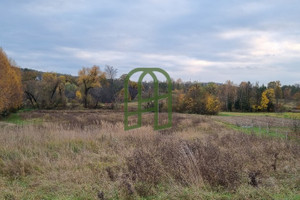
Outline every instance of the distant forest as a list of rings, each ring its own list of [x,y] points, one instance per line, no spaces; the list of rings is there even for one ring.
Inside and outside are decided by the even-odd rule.
[[[117,78],[118,69],[112,66],[106,65],[103,71],[96,65],[89,68],[83,68],[78,72],[78,76],[67,75],[50,72],[41,72],[29,69],[23,69],[17,66],[14,61],[8,58],[3,50],[0,48],[0,112],[1,116],[5,116],[12,112],[22,108],[51,109],[72,109],[89,108],[122,109],[122,104],[124,100],[124,82],[126,73]],[[220,111],[263,112],[278,112],[293,111],[297,112],[300,108],[300,85],[281,85],[280,81],[273,81],[264,86],[257,83],[243,82],[236,84],[229,80],[222,84],[214,83],[184,82],[179,79],[172,81],[173,111],[180,112],[206,114],[216,114]],[[137,83],[133,81],[129,82],[129,93],[130,101],[136,101],[137,89]],[[153,82],[143,82],[143,97],[149,97],[153,92]],[[160,82],[160,94],[167,93],[167,82]],[[166,109],[167,105],[162,101],[159,106],[162,111]],[[151,103],[145,106],[151,106]]]

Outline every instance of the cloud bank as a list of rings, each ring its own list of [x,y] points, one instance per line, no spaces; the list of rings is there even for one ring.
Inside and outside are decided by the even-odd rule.
[[[300,21],[300,2],[292,0],[281,1],[275,0],[271,2],[266,0],[259,1],[233,0],[218,2],[205,0],[201,1],[193,0],[188,1],[182,0],[154,0],[136,1],[76,0],[72,1],[58,0],[48,1],[30,0],[25,2],[3,1],[0,8],[0,46],[22,67],[32,68],[44,71],[53,71],[76,75],[80,67],[96,65],[103,66],[107,64],[115,66],[119,71],[119,76],[137,67],[160,67],[168,71],[172,78],[177,79],[206,82],[212,81],[219,82],[231,80],[237,83],[244,81],[259,82],[265,84],[273,80],[281,80],[283,84],[291,84],[300,83]]]

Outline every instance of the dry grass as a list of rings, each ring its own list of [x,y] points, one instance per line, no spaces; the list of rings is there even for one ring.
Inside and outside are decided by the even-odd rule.
[[[45,121],[41,124],[18,126],[1,126],[0,133],[0,199],[227,199],[266,199],[299,198],[300,168],[300,144],[276,138],[260,138],[253,135],[240,134],[215,122],[213,118],[196,115],[174,114],[173,128],[161,131],[153,131],[152,126],[147,125],[139,129],[128,131],[123,130],[123,114],[107,111],[36,111],[22,114],[25,119],[41,118]],[[145,116],[145,121],[150,122],[151,114]]]
[[[233,128],[240,131],[248,133],[255,133],[260,136],[263,135],[268,136],[279,137],[294,140],[300,142],[300,119],[289,119],[257,115],[258,116],[251,115],[253,116],[214,116],[213,119],[228,125]]]

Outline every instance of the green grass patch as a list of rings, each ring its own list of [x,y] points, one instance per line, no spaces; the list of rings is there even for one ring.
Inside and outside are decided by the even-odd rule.
[[[219,116],[260,116],[275,117],[279,118],[294,119],[300,119],[300,113],[293,113],[289,112],[279,113],[270,113],[262,112],[250,113],[232,112],[221,112],[220,111]]]
[[[20,115],[20,113],[25,112],[27,112],[31,110],[25,111],[27,110],[21,110],[16,113],[12,113],[7,117],[2,120],[3,122],[10,123],[18,125],[36,124],[38,124],[42,123],[43,120],[40,118],[35,118],[28,120],[24,120]]]
[[[285,134],[280,133],[277,128],[277,131],[273,129],[261,128],[253,126],[254,127],[246,127],[234,125],[230,123],[221,121],[217,121],[219,122],[226,126],[228,128],[241,132],[248,134],[254,134],[260,136],[267,136],[283,138],[287,137],[285,135]]]
[[[24,123],[24,120],[22,120],[19,114],[20,113],[13,113],[8,116],[9,117],[4,118],[4,120],[2,121],[9,123],[17,124],[19,125]]]

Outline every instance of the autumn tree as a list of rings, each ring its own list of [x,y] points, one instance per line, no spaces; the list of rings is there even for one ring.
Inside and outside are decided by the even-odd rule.
[[[203,87],[198,84],[195,84],[190,87],[185,97],[186,110],[191,113],[195,113],[202,114],[205,112],[205,103],[203,100],[205,96],[205,91]]]
[[[175,89],[172,94],[172,99],[173,99],[172,103],[172,107],[174,111],[179,112],[184,112],[185,110],[186,105],[185,104],[185,93],[184,95],[183,90],[179,90]]]
[[[199,84],[195,84],[190,87],[186,95],[184,96],[185,100],[184,102],[185,110],[189,112],[189,113],[206,114],[210,114],[210,115],[219,113],[220,107],[220,102],[217,96],[218,91],[218,87],[215,83],[211,83],[205,86],[205,87]]]
[[[97,87],[101,87],[101,83],[100,82],[105,79],[105,73],[99,70],[101,69],[97,66],[95,65],[91,68],[84,68],[80,70],[78,74],[79,74],[78,83],[82,90],[82,95],[84,106],[86,109],[88,105],[88,93],[90,90],[91,89]]]
[[[134,81],[129,81],[128,92],[129,90],[129,96],[130,100],[134,100],[138,93],[138,83]]]
[[[55,73],[49,72],[44,73],[26,69],[22,71],[22,81],[24,89],[24,93],[26,98],[25,105],[29,100],[31,107],[42,108],[55,108],[59,106],[63,108],[66,104],[65,90],[66,78],[65,76],[59,76]]]
[[[129,95],[128,97],[130,101],[133,100],[134,100],[138,93],[138,83],[134,81],[129,80],[128,83],[128,89]],[[122,83],[123,86],[127,77],[127,74],[122,74],[119,79]],[[124,100],[124,87],[119,93],[120,97],[122,97]],[[142,83],[142,90],[144,89],[144,85]]]
[[[216,96],[212,96],[214,95],[208,93],[206,96],[205,103],[205,114],[216,115],[220,110],[220,102]]]
[[[283,94],[282,92],[281,85],[280,81],[273,81],[269,83],[268,84],[268,88],[272,88],[274,91],[274,93],[276,101],[276,106],[280,105],[279,104],[279,99],[282,98]]]
[[[105,78],[100,80],[100,86],[95,87],[90,89],[89,92],[88,91],[90,97],[91,97],[89,102],[92,104],[89,106],[93,106],[94,108],[98,108],[97,107],[100,102],[103,103],[113,103],[114,99],[114,96],[115,92],[112,86],[113,84],[114,83],[110,81],[110,82],[106,79]]]
[[[47,72],[48,73],[44,73],[42,79],[44,96],[43,94],[43,103],[42,101],[43,107],[48,108],[57,107],[59,103],[60,104],[64,104],[65,102],[65,84],[66,80],[65,76],[59,76],[55,73],[51,73]]]
[[[251,94],[250,101],[250,103],[252,111],[257,112],[257,111],[261,111],[262,110],[261,106],[262,94],[266,89],[265,85],[259,86],[258,81],[253,87]]]
[[[264,111],[269,111],[267,112],[273,111],[274,107],[275,95],[274,89],[272,88],[270,88],[266,90],[262,93],[261,104],[261,109]]]
[[[11,65],[4,51],[0,48],[0,115],[4,115],[8,114],[9,111],[16,109],[21,106],[22,102],[22,96],[23,94],[21,80],[21,74],[19,68],[16,67]]]
[[[24,93],[24,104],[25,106],[29,106],[33,108],[38,108],[40,107],[39,103],[41,102],[39,101],[43,94],[42,95],[43,88],[42,90],[42,85],[41,81],[42,77],[41,73],[26,68],[22,70],[22,82]]]
[[[129,79],[128,86],[128,100],[131,101],[135,99],[138,94],[138,83],[134,81],[130,81]],[[125,95],[124,93],[125,91],[123,87],[118,93],[118,99],[123,99],[123,100],[125,99]],[[142,91],[144,88],[143,83],[142,85]]]

